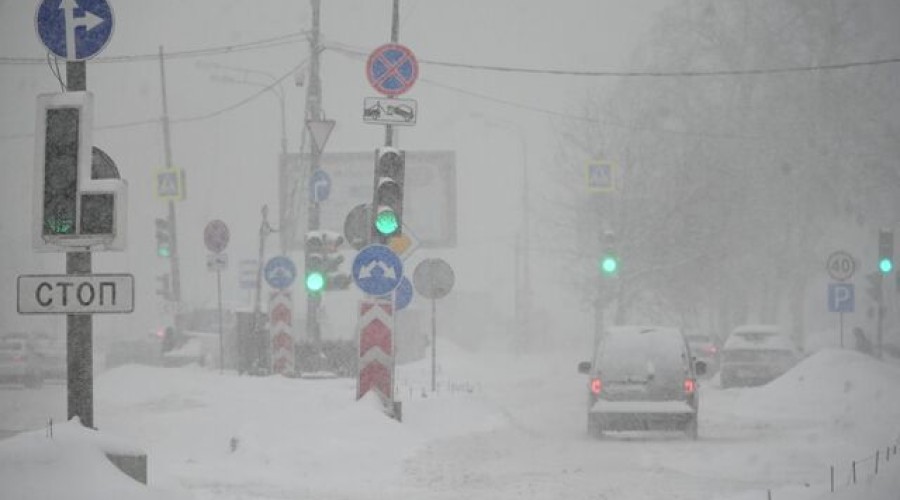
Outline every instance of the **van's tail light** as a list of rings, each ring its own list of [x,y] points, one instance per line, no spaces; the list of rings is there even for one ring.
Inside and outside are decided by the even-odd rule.
[[[684,380],[683,387],[685,394],[690,395],[694,393],[696,389],[696,380],[688,378]]]
[[[600,378],[593,378],[590,385],[591,391],[594,395],[598,395],[601,393],[602,389],[602,382]]]
[[[709,355],[714,355],[716,354],[718,350],[716,346],[714,345],[710,345],[704,348],[704,352]]]

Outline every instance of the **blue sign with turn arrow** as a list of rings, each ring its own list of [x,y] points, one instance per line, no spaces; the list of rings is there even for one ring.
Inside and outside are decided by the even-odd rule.
[[[37,9],[35,23],[38,36],[47,49],[54,54],[69,61],[79,61],[93,57],[107,45],[113,32],[113,15],[111,7],[106,0],[43,0]]]
[[[389,247],[382,245],[368,245],[359,252],[354,260],[352,268],[352,276],[354,281],[361,290],[368,295],[379,296],[391,293],[400,283],[403,277],[402,261]]]
[[[316,169],[312,175],[309,182],[310,196],[316,203],[324,201],[329,198],[331,187],[331,179],[329,174],[325,171],[321,169]]]

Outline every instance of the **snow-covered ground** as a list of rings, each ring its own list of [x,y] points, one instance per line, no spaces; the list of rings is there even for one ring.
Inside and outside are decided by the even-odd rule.
[[[66,498],[78,500],[105,498],[283,499],[651,499],[766,499],[769,488],[774,499],[896,499],[900,486],[900,457],[885,463],[883,449],[900,435],[900,368],[849,351],[827,350],[813,355],[777,381],[761,388],[720,390],[715,378],[701,385],[701,441],[693,442],[678,434],[625,433],[602,441],[589,441],[584,430],[585,379],[575,371],[579,357],[570,353],[515,355],[498,348],[469,353],[449,343],[439,343],[438,393],[430,393],[430,360],[398,367],[396,380],[404,416],[402,424],[383,416],[376,399],[354,400],[355,381],[241,377],[200,368],[121,367],[98,375],[95,390],[95,421],[100,433],[79,429],[72,423],[55,425],[52,439],[45,428],[0,441],[0,482],[4,498]],[[64,412],[65,387],[49,386],[38,392],[0,388],[0,429],[18,428]],[[149,488],[122,477],[101,455],[117,438],[145,450],[149,457]],[[869,458],[881,447],[880,474],[873,478],[874,458],[860,462],[857,471],[858,485],[850,485],[850,461]],[[837,494],[828,493],[831,465],[836,467]]]

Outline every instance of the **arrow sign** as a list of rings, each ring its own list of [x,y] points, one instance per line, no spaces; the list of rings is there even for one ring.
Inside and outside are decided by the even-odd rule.
[[[390,301],[376,300],[365,300],[360,303],[359,314],[360,319],[359,346],[359,370],[357,390],[357,400],[369,391],[374,389],[385,404],[392,399],[393,373],[393,306]]]
[[[110,6],[106,0],[43,0],[37,10],[35,22],[38,35],[45,47],[54,54],[70,61],[79,61],[93,57],[103,49],[110,40],[113,28],[113,14]]]

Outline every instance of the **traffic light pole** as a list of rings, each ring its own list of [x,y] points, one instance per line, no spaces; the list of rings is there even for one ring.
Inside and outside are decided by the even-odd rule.
[[[321,100],[322,102],[320,71],[320,54],[321,48],[319,44],[320,36],[321,0],[311,0],[312,10],[312,29],[309,37],[310,63],[309,81],[307,89],[306,103],[307,121],[320,121],[322,117]],[[319,294],[307,294],[306,334],[309,339],[317,345],[321,342],[321,334],[318,316],[321,299]],[[318,230],[320,226],[320,208],[316,199],[308,192],[308,215],[307,232]],[[314,139],[310,141],[311,149],[309,175],[306,179],[312,179],[313,174],[320,169],[321,159],[321,148]],[[309,270],[304,268],[304,280]],[[310,251],[306,247],[305,252]]]
[[[93,404],[92,314],[68,314],[66,317],[67,329],[67,415],[68,419],[78,416],[85,427],[94,428]],[[66,252],[66,273],[72,275],[87,275],[92,273],[92,253],[88,251]],[[86,63],[82,61],[66,63],[66,91],[86,91]]]

